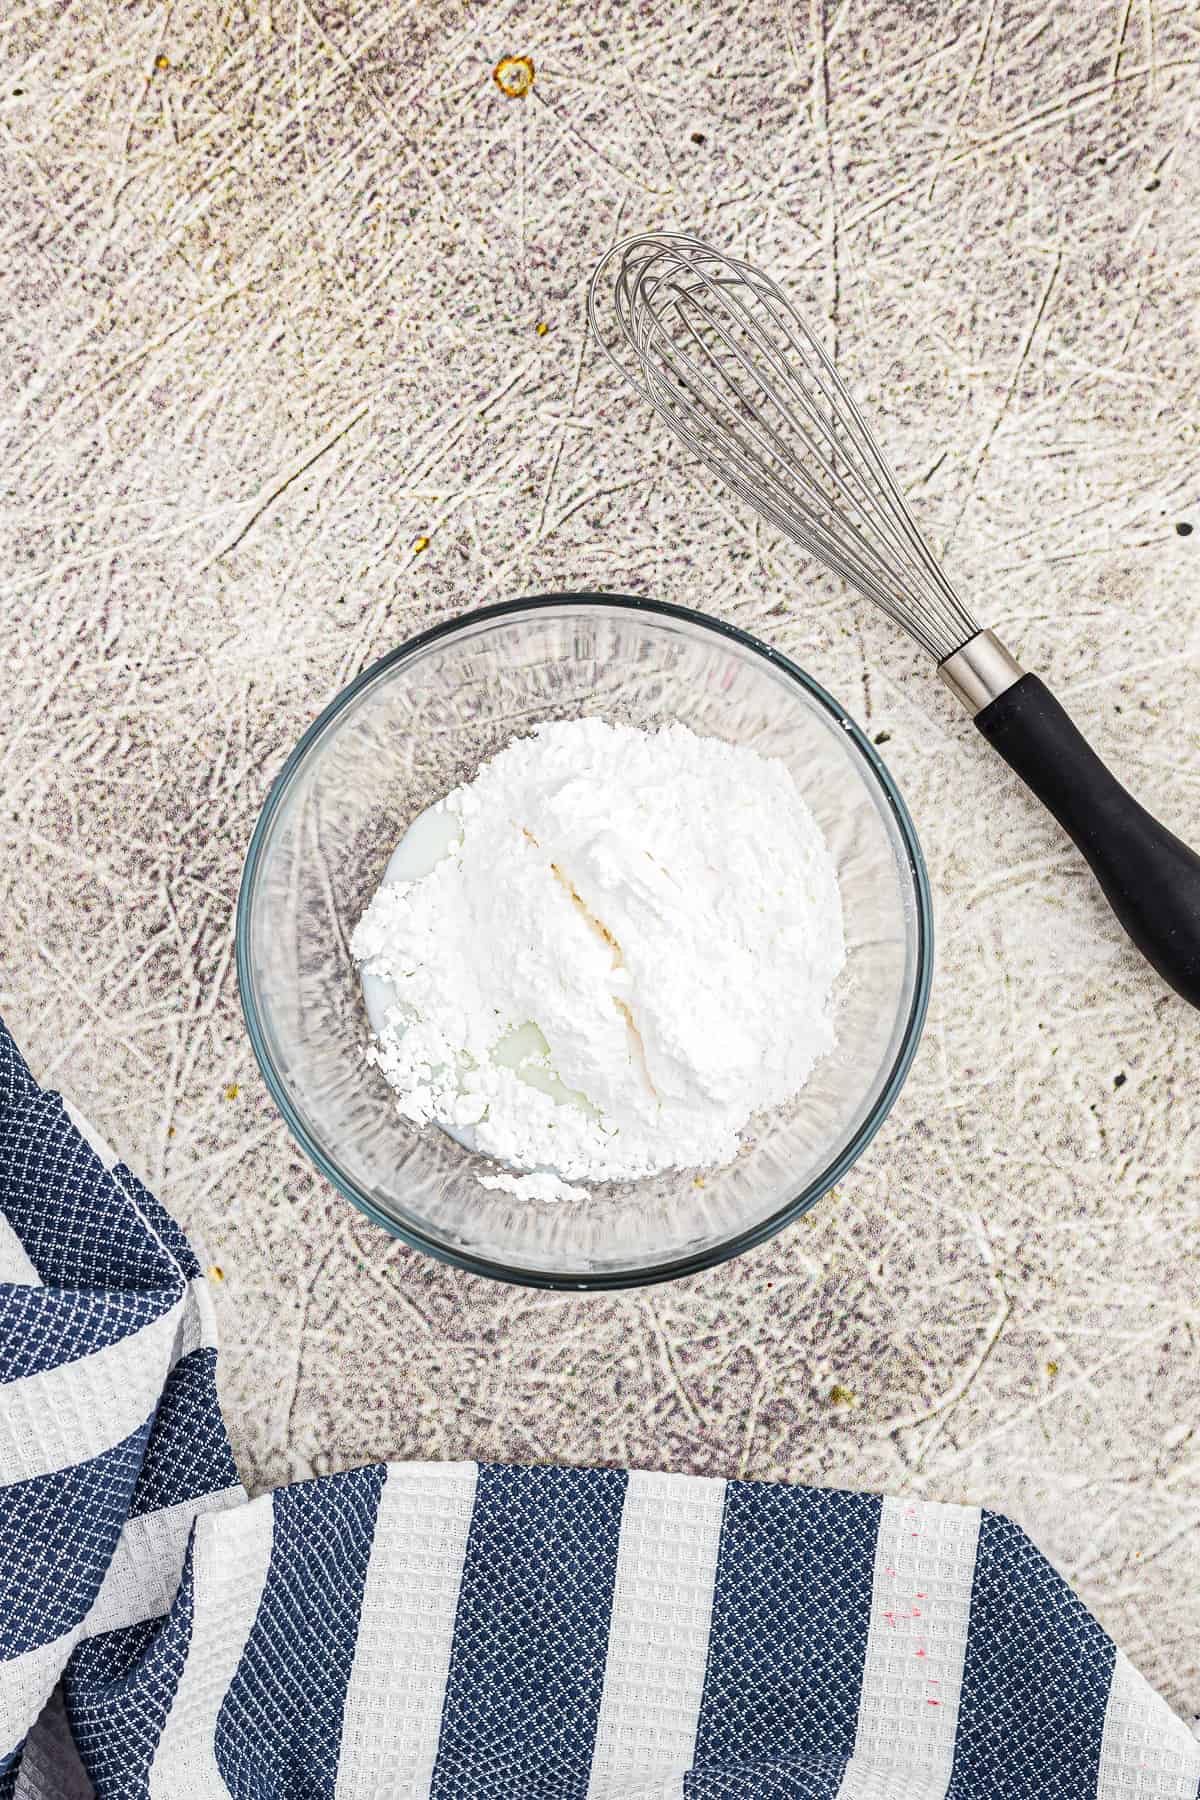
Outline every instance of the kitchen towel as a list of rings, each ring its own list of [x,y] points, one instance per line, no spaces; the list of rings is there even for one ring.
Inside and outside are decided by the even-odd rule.
[[[1200,1788],[1200,1744],[1132,1668],[1020,1530],[986,1509],[646,1472],[448,1464],[370,1466],[249,1500],[239,1483],[217,1403],[212,1309],[200,1269],[181,1231],[130,1171],[87,1141],[58,1097],[40,1089],[0,1025],[0,1800],[418,1800],[1092,1800],[1193,1800]]]

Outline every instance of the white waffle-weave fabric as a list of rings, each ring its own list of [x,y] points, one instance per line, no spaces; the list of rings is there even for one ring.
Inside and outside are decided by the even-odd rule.
[[[56,1096],[41,1091],[0,1026],[0,1800],[527,1800],[1182,1800],[1200,1790],[1200,1745],[1123,1658],[1025,1536],[1005,1519],[980,1509],[673,1475],[458,1464],[373,1466],[248,1500],[239,1484],[216,1401],[211,1313],[199,1267],[179,1229],[133,1176],[89,1145]]]

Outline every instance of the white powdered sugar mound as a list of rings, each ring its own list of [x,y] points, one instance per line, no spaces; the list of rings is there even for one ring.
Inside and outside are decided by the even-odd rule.
[[[832,857],[785,764],[674,725],[652,733],[590,719],[548,724],[510,745],[430,811],[462,836],[423,879],[382,885],[352,936],[353,955],[397,997],[369,1054],[396,1091],[401,1114],[414,1121],[435,1120],[504,1165],[533,1174],[487,1176],[485,1184],[540,1200],[575,1197],[575,1184],[726,1164],[752,1114],[793,1099],[834,1041],[830,990],[845,960],[840,896]]]

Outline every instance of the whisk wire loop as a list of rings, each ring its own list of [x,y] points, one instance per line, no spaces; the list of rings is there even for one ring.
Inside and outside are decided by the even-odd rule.
[[[939,662],[951,655],[979,631],[909,513],[901,488],[828,354],[780,288],[763,273],[684,234],[641,234],[613,247],[595,272],[588,297],[589,323],[606,356],[693,453],[772,525],[895,620]],[[615,341],[608,307],[601,318],[600,297],[610,298],[615,312]]]
[[[752,382],[761,390],[764,403],[775,406],[783,421],[805,447],[811,460],[835,487],[839,484],[859,526],[870,525],[869,502],[864,503],[860,474],[848,458],[843,469],[838,468],[838,439],[828,417],[809,400],[809,412],[819,430],[819,438],[810,432],[789,402],[787,383],[791,375],[785,363],[780,370],[784,390],[769,390],[755,365],[714,318],[706,316],[710,325],[728,346]],[[852,530],[855,525],[801,463],[792,456],[787,438],[763,416],[756,424],[748,418],[747,429],[761,443],[765,435],[768,449],[830,520]],[[891,518],[880,521],[881,531],[898,561],[906,558],[906,547]],[[754,341],[772,349],[748,313],[744,320]],[[688,319],[687,325],[703,354],[711,354]],[[738,301],[731,299],[730,306],[741,312]],[[822,438],[831,453],[822,448]]]

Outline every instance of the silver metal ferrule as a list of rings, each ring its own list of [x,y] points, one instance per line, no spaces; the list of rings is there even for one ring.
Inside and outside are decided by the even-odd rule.
[[[938,675],[973,717],[1014,685],[1025,672],[991,630],[986,629],[979,632],[938,666]]]

